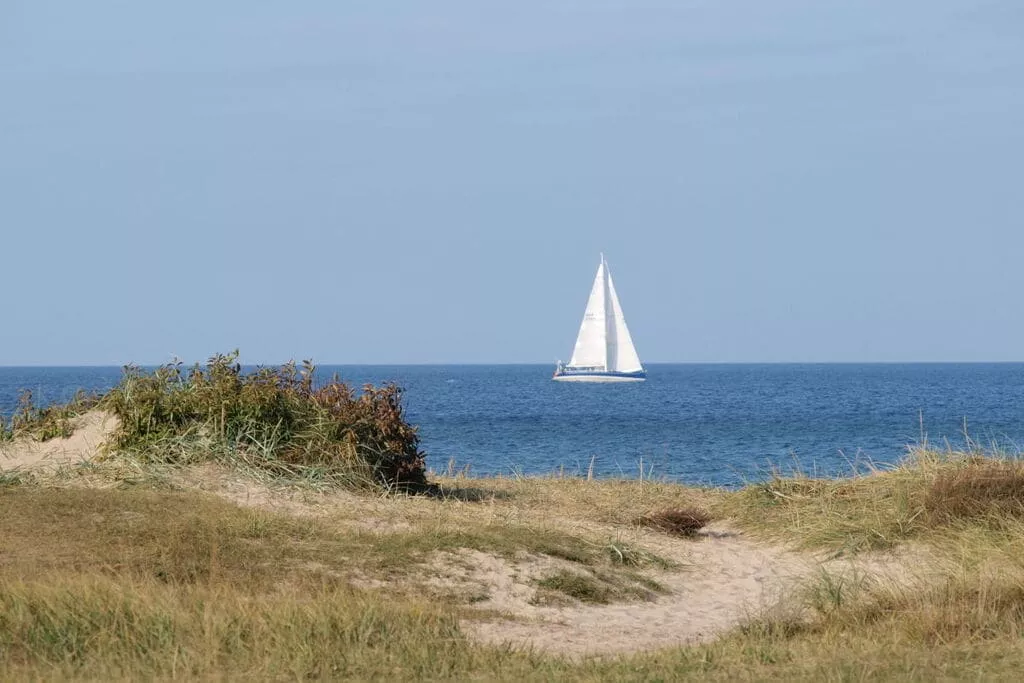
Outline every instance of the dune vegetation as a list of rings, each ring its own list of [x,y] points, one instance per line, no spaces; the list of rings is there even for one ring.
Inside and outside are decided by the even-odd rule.
[[[1024,655],[1024,462],[1000,455],[916,450],[899,466],[845,479],[775,477],[731,492],[655,481],[544,477],[476,479],[429,475],[394,389],[355,391],[314,386],[309,369],[288,367],[247,378],[228,356],[197,372],[131,370],[111,394],[15,418],[0,449],[0,668],[9,679],[275,679],[574,680],[1017,680]],[[105,415],[103,440],[88,457],[39,468],[8,466],[23,452],[74,433],[84,413]],[[657,624],[644,630],[648,612],[682,628],[696,603],[721,604],[706,591],[742,588],[760,597],[733,618],[707,621],[716,627],[684,642]],[[749,556],[763,558],[762,586],[729,581],[729,567]],[[640,615],[620,643],[607,638],[616,619]],[[569,634],[593,634],[591,647],[568,648]],[[762,594],[778,572],[777,593]],[[722,565],[706,566],[719,550]]]
[[[366,386],[358,392],[337,378],[314,385],[315,366],[309,361],[243,372],[236,352],[212,356],[205,366],[182,367],[181,363],[170,363],[151,370],[126,365],[120,383],[102,397],[80,393],[67,405],[35,407],[30,392],[23,392],[14,416],[0,425],[7,441],[21,435],[42,440],[70,436],[72,421],[94,407],[116,416],[119,425],[109,442],[109,449],[146,461],[184,464],[212,460],[228,461],[271,475],[317,479],[353,486],[413,487],[425,485],[425,465],[415,428],[405,421],[400,401],[401,391],[396,385]]]

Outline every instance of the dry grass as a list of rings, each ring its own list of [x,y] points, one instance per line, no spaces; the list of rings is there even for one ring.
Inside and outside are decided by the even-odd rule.
[[[845,479],[814,479],[798,476],[789,478],[777,476],[763,483],[749,486],[733,495],[720,499],[712,509],[715,516],[733,518],[745,529],[766,538],[791,542],[806,548],[818,548],[845,553],[888,549],[910,540],[940,539],[950,533],[948,527],[959,522],[1000,522],[1004,517],[1021,517],[1024,495],[1024,461],[995,456],[983,457],[973,453],[939,453],[931,451],[916,451],[906,462],[893,469]]]
[[[924,496],[923,507],[930,521],[935,524],[949,524],[964,520],[998,520],[1024,517],[1024,462],[975,459],[960,467],[953,467],[937,473]]]
[[[551,557],[578,565],[583,570],[597,569],[625,575],[638,566],[668,564],[651,554],[631,553],[627,546],[613,555],[602,541],[529,524],[474,518],[471,510],[451,509],[445,502],[408,500],[410,507],[433,507],[433,515],[424,515],[406,529],[377,534],[351,523],[359,518],[359,509],[350,518],[300,517],[242,508],[211,495],[133,487],[110,490],[13,486],[0,495],[0,531],[5,553],[0,563],[0,577],[29,578],[44,573],[80,569],[176,584],[213,585],[223,580],[259,593],[279,589],[284,585],[346,581],[367,576],[401,579],[411,593],[421,589],[416,579],[426,577],[431,559],[436,553],[469,548],[511,558],[524,554]],[[367,508],[378,502],[370,498]]]
[[[581,525],[616,525],[625,528],[636,527],[638,519],[654,510],[679,508],[709,509],[725,500],[730,495],[721,489],[690,487],[662,481],[619,479],[588,480],[581,477],[521,477],[474,479],[459,477],[445,477],[435,478],[442,489],[473,489],[498,500],[507,499],[523,514],[535,514],[539,518],[556,518],[573,520]]]
[[[155,580],[123,581],[93,573],[38,581],[0,581],[0,645],[6,678],[35,678],[152,679],[208,677],[274,679],[396,677],[429,678],[444,674],[444,665],[433,655],[459,639],[456,615],[412,598],[398,603],[373,594],[327,586],[294,593],[285,592],[257,599],[226,582],[213,586],[171,586]]]
[[[566,479],[442,480],[442,497],[352,495],[335,507],[310,502],[314,514],[295,516],[236,506],[210,495],[167,489],[156,476],[105,490],[79,489],[74,476],[42,479],[11,477],[0,489],[0,662],[8,678],[162,679],[175,677],[284,679],[313,678],[465,680],[1017,680],[1024,658],[1024,518],[1020,513],[1021,464],[1013,460],[926,456],[891,471],[847,480],[777,479],[732,493],[649,482],[593,482]],[[433,553],[471,547],[511,558],[534,552],[567,561],[578,571],[546,577],[547,590],[593,602],[640,598],[606,592],[637,575],[626,557],[644,557],[641,516],[693,507],[764,538],[846,553],[908,545],[928,551],[900,582],[867,573],[824,572],[777,606],[713,643],[636,655],[578,661],[473,644],[459,627],[462,605],[439,600],[415,580]],[[357,523],[371,517],[408,525],[379,533],[362,532]],[[354,589],[352,577],[390,577],[386,591]],[[101,465],[87,475],[101,477]]]

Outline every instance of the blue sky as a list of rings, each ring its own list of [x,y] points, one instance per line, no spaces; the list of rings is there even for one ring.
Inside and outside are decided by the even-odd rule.
[[[368,2],[174,2],[9,0],[0,5],[0,270],[4,296],[0,327],[0,364],[112,364],[200,358],[239,346],[249,363],[311,357],[323,363],[546,362],[569,356],[600,251],[607,255],[640,356],[645,361],[823,361],[1024,360],[1024,4],[1015,1],[881,0],[643,0]]]

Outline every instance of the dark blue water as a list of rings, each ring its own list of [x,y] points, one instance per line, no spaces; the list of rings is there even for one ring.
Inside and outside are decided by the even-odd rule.
[[[1024,441],[1024,364],[902,364],[836,365],[773,364],[769,365],[651,365],[645,384],[566,384],[550,381],[550,366],[364,366],[320,368],[325,377],[335,372],[355,384],[393,380],[405,387],[408,418],[418,425],[430,467],[443,472],[450,460],[478,475],[521,473],[585,472],[593,457],[596,475],[637,477],[640,461],[652,476],[688,482],[729,485],[763,477],[772,463],[789,469],[797,462],[806,470],[825,475],[848,474],[857,465],[897,462],[921,436],[921,420],[930,443],[964,445],[964,420],[971,438],[984,446],[997,445],[1014,453]],[[121,372],[116,368],[0,368],[0,412],[10,413],[20,388],[29,388],[44,402],[68,400],[78,388],[101,391],[115,384]]]

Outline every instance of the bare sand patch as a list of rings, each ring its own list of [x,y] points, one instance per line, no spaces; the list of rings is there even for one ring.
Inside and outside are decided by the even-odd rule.
[[[181,488],[202,491],[223,498],[240,506],[301,517],[328,517],[345,526],[362,531],[382,534],[412,530],[414,525],[397,517],[395,500],[379,500],[367,495],[359,495],[345,490],[333,489],[324,492],[285,483],[278,485],[255,479],[243,472],[222,464],[211,462],[176,468],[168,474],[168,481]]]
[[[912,580],[906,558],[886,552],[852,559],[828,559],[747,538],[741,533],[719,523],[701,532],[693,540],[653,539],[645,546],[683,565],[679,570],[647,573],[670,591],[652,600],[601,605],[538,606],[531,603],[531,590],[522,583],[542,573],[545,567],[536,564],[521,568],[498,558],[477,558],[477,568],[466,577],[484,584],[489,597],[477,606],[504,613],[508,618],[465,621],[464,628],[477,640],[572,656],[605,655],[708,642],[748,620],[782,604],[802,604],[796,592],[822,571],[845,576],[856,575],[900,582]]]
[[[605,654],[651,649],[708,640],[740,623],[752,613],[776,603],[813,569],[807,557],[780,548],[756,542],[734,532],[713,528],[690,540],[664,539],[647,546],[682,565],[678,570],[648,573],[670,592],[649,601],[596,605],[578,605],[551,607],[531,605],[519,587],[508,588],[508,570],[489,586],[492,599],[480,606],[497,608],[513,618],[465,623],[470,635],[489,643],[510,643],[530,649],[576,655]]]
[[[319,504],[316,496],[290,488],[272,486],[222,464],[211,462],[173,468],[167,478],[172,484],[185,489],[202,491],[222,498],[240,506],[300,516],[319,516],[327,513],[323,504]],[[337,496],[345,496],[340,491]]]
[[[430,565],[434,577],[426,581],[427,585],[445,592],[468,597],[476,609],[519,618],[539,618],[542,608],[533,603],[537,593],[534,583],[560,569],[574,568],[573,563],[546,556],[529,555],[510,560],[477,550],[464,549],[456,553],[449,552],[437,553]]]

